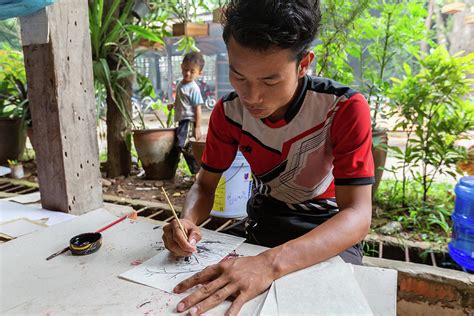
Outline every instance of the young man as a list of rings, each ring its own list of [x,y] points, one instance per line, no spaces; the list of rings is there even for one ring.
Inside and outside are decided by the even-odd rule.
[[[192,136],[199,140],[201,137],[201,105],[204,103],[199,86],[195,81],[202,73],[204,65],[204,59],[201,53],[195,52],[190,52],[184,55],[181,67],[183,77],[176,88],[176,96],[174,104],[167,105],[169,109],[175,108],[175,121],[179,123],[176,131],[178,147],[182,153],[192,174],[198,173],[199,166],[194,157],[189,140]]]
[[[371,186],[374,174],[371,150],[371,128],[369,108],[363,96],[355,91],[327,79],[310,77],[305,74],[315,56],[310,50],[321,19],[318,0],[279,1],[275,0],[231,0],[226,9],[223,35],[228,51],[231,82],[236,91],[219,101],[212,113],[202,165],[196,181],[187,196],[182,215],[182,221],[190,240],[185,239],[175,221],[164,227],[164,241],[167,248],[177,255],[188,255],[196,250],[195,246],[201,237],[198,224],[207,218],[213,204],[214,193],[221,174],[232,162],[237,150],[241,150],[252,168],[255,184],[247,209],[249,217],[247,232],[248,240],[272,248],[256,256],[231,259],[210,267],[177,285],[174,292],[181,293],[198,284],[204,285],[181,301],[177,307],[178,312],[187,311],[192,314],[201,314],[229,297],[235,297],[227,314],[236,315],[244,303],[266,290],[275,279],[338,255],[348,262],[361,264],[362,255],[358,244],[368,232],[371,220]]]

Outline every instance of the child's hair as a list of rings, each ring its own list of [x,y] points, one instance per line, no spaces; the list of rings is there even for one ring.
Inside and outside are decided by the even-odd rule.
[[[291,49],[295,55],[291,56],[299,62],[308,51],[319,30],[321,18],[319,4],[319,0],[230,0],[225,8],[222,21],[224,27],[223,34],[223,38],[227,45],[231,36],[241,45],[248,48],[264,51],[276,47],[284,49]]]
[[[199,66],[200,70],[202,70],[205,64],[203,56],[201,53],[192,51],[185,54],[182,63],[185,64],[194,64],[198,66]]]

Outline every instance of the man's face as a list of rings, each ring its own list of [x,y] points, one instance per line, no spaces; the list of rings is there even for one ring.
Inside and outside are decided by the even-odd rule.
[[[252,116],[256,118],[268,118],[274,121],[283,118],[287,108],[298,90],[299,79],[304,76],[304,71],[297,71],[297,61],[292,58],[292,52],[288,49],[269,50],[262,52],[243,47],[230,37],[228,44],[229,68],[229,76],[230,82],[236,91],[242,103]]]
[[[192,63],[182,63],[181,66],[182,73],[183,79],[182,78],[183,83],[188,83],[193,81],[199,77],[201,75],[202,71],[199,65]]]

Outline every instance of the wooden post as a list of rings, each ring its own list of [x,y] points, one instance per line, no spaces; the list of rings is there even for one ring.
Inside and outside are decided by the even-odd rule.
[[[47,209],[77,214],[82,214],[103,206],[96,126],[96,115],[88,15],[88,1],[57,0],[56,3],[28,17],[21,18],[22,37],[28,88],[28,95],[32,118],[38,177],[42,206]]]

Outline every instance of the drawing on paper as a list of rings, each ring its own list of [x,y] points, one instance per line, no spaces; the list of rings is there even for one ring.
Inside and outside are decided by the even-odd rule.
[[[167,250],[162,251],[152,258],[138,266],[120,275],[121,278],[140,283],[171,292],[176,284],[211,265],[219,262],[239,246],[243,243],[244,239],[228,235],[221,234],[203,230],[203,238],[196,246],[197,252],[189,257],[177,257],[173,255]]]

